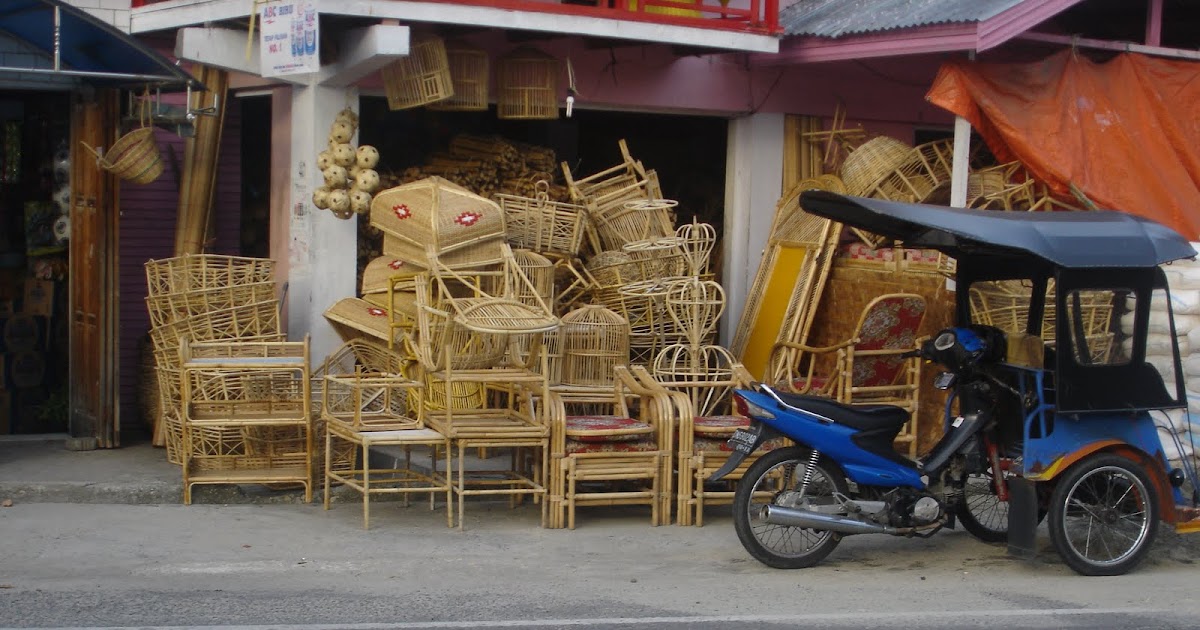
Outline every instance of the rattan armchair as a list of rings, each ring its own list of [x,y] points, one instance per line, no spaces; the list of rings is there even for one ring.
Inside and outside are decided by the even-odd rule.
[[[614,369],[616,378],[612,390],[552,391],[547,400],[551,437],[551,487],[549,527],[575,529],[577,506],[645,505],[651,508],[651,524],[656,526],[670,521],[672,440],[678,406],[673,406],[665,390],[650,388],[630,375],[624,365]]]

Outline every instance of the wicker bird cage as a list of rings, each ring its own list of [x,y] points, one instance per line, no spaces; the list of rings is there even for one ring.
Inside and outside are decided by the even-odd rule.
[[[547,304],[553,311],[555,269],[554,264],[547,258],[535,252],[527,250],[513,250],[513,257],[518,267],[529,280],[529,284],[519,283],[513,290],[513,297],[520,301],[533,306],[540,304]]]
[[[497,80],[497,117],[501,119],[557,119],[559,115],[558,106],[558,82],[561,63],[555,58],[534,48],[522,47],[499,60]]]
[[[440,264],[450,268],[477,267],[503,261],[503,250],[507,247],[503,212],[497,204],[447,180],[434,176],[376,193],[372,200],[370,214],[371,225],[384,232],[384,254],[426,268],[432,267],[427,247],[431,247]]]
[[[409,54],[386,66],[381,72],[390,110],[409,109],[442,101],[453,96],[454,92],[446,46],[440,37],[427,36],[414,38]]]
[[[489,86],[489,58],[487,52],[481,49],[460,41],[452,41],[445,44],[450,76],[453,87],[453,95],[430,105],[429,109],[443,111],[484,111],[488,110]]]
[[[630,330],[628,322],[618,313],[598,305],[589,305],[574,310],[563,316],[559,333],[562,340],[562,382],[569,385],[584,386],[611,386],[613,379],[613,367],[628,364],[630,347]]]

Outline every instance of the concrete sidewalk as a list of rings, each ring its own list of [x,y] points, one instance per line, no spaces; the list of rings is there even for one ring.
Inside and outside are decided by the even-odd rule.
[[[147,439],[134,436],[124,440],[126,445],[119,448],[76,451],[66,449],[67,435],[45,435],[41,436],[0,436],[0,501],[7,499],[20,503],[140,504],[148,505],[181,504],[183,500],[181,467],[168,462],[165,449],[152,446]],[[303,489],[297,486],[283,489],[255,484],[202,484],[193,487],[193,504],[298,504],[304,502]],[[393,467],[402,454],[386,447],[372,448],[372,468]],[[508,463],[507,456],[496,456],[483,461],[469,455],[468,470],[503,469]],[[332,501],[361,502],[361,494],[347,488],[336,487],[331,490]],[[323,501],[323,470],[314,470],[313,502]],[[372,497],[372,502],[402,500],[397,494]],[[428,463],[423,456],[418,462]]]
[[[66,448],[66,435],[6,436],[0,439],[0,501],[9,499],[16,503],[154,504],[181,504],[183,499],[182,468],[167,461],[165,449],[153,446],[145,439],[133,438],[120,448],[85,451],[73,451]],[[193,504],[246,504],[303,503],[304,495],[301,488],[275,489],[255,484],[231,485],[196,485],[193,490]],[[320,471],[315,471],[314,502],[321,501],[323,488]],[[333,491],[333,500],[341,500],[347,492],[339,488]]]

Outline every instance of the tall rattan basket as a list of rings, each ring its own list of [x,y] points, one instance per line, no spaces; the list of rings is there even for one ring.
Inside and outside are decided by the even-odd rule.
[[[433,36],[415,37],[409,55],[401,58],[384,68],[381,72],[390,110],[410,109],[442,101],[453,96],[454,92],[446,46],[441,38]]]
[[[497,117],[501,119],[557,119],[559,115],[558,108],[558,84],[560,65],[557,59],[536,49],[522,46],[499,61],[497,80]]]

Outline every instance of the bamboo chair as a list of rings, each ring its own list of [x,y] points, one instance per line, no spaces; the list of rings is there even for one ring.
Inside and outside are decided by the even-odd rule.
[[[676,420],[669,396],[664,390],[645,386],[622,366],[615,368],[614,388],[607,390],[552,391],[546,400],[551,430],[551,487],[549,527],[575,529],[577,506],[646,505],[651,508],[651,525],[656,526],[670,521],[672,435]]]
[[[469,272],[444,268],[431,251],[431,273],[416,275],[417,325],[406,338],[426,375],[426,394],[444,393],[444,404],[426,405],[427,424],[447,436],[458,454],[453,463],[451,490],[457,498],[458,524],[462,530],[466,496],[508,496],[512,502],[527,495],[541,501],[545,492],[545,455],[549,434],[541,406],[534,401],[545,401],[548,391],[548,367],[541,334],[553,331],[559,324],[530,280],[522,272],[505,244],[503,266]],[[508,471],[472,470],[468,480],[468,449],[509,449],[512,459]],[[480,405],[461,406],[452,404],[451,397],[466,390],[481,392]],[[528,348],[513,349],[513,339],[528,341]],[[548,514],[543,500],[543,523]]]
[[[919,345],[917,334],[926,313],[926,301],[918,294],[897,293],[878,296],[864,308],[851,338],[827,347],[817,347],[791,342],[779,342],[774,346],[770,365],[779,373],[787,373],[787,378],[778,384],[784,391],[829,397],[845,404],[889,404],[906,408],[911,418],[895,441],[904,445],[909,456],[915,458],[921,361],[920,357],[902,358],[903,353],[916,349]],[[817,370],[823,360],[827,363],[832,358],[833,372],[822,373]]]
[[[748,458],[716,486],[706,485],[706,479],[722,467],[733,453],[726,443],[736,429],[749,426],[749,419],[736,414],[732,407],[733,389],[750,388],[753,377],[724,347],[714,345],[702,346],[676,345],[664,349],[656,358],[652,375],[645,368],[635,367],[632,373],[648,386],[662,388],[676,394],[671,402],[679,408],[676,414],[679,419],[675,452],[677,476],[676,489],[677,523],[682,526],[702,526],[705,506],[732,503],[736,483],[761,454],[789,443],[782,438],[767,440],[760,451]]]
[[[324,509],[330,509],[332,482],[340,483],[361,493],[364,529],[370,529],[370,496],[381,494],[402,494],[407,507],[409,495],[415,493],[429,493],[430,509],[434,509],[436,494],[445,493],[447,512],[447,527],[452,526],[453,513],[449,480],[450,441],[443,433],[425,426],[420,382],[409,377],[403,357],[379,344],[355,339],[330,357],[341,356],[346,348],[360,361],[350,365],[325,363],[322,392],[321,415],[325,431],[325,451],[333,454],[335,442],[348,443],[360,452],[359,467],[352,466],[347,471],[335,468],[331,458],[327,458],[324,468]],[[371,448],[386,446],[401,447],[404,451],[403,465],[386,468],[372,468]],[[417,469],[412,462],[413,447],[427,449],[431,458],[428,470]],[[439,454],[445,458],[441,474],[438,468]]]

